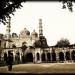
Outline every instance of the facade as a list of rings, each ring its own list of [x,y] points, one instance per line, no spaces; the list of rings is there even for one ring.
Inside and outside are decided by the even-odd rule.
[[[49,63],[54,62],[74,62],[75,60],[75,45],[69,45],[71,46],[61,48],[53,46],[49,46],[47,45],[47,41],[45,37],[44,35],[43,37],[43,30],[42,23],[42,19],[39,19],[39,36],[38,34],[34,29],[32,33],[30,33],[30,31],[25,28],[21,31],[19,35],[16,34],[18,33],[14,33],[10,34],[11,28],[10,24],[10,20],[9,18],[9,22],[6,29],[6,33],[5,35],[1,34],[0,35],[0,64],[2,60],[3,62],[5,61],[7,56],[8,56],[8,52],[11,51],[13,54],[13,59],[14,63],[25,63],[29,62],[38,63],[45,62]]]

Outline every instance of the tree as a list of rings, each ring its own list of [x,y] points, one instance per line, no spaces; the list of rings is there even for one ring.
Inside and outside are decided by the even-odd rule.
[[[34,47],[43,48],[47,48],[48,46],[46,38],[44,36],[40,36],[39,39],[40,40],[35,41],[33,45]]]
[[[1,0],[0,3],[0,22],[3,22],[1,23],[6,24],[7,23],[7,19],[6,18],[10,17],[10,14],[12,14],[15,15],[12,13],[16,11],[16,7],[17,9],[22,7],[21,3],[26,1],[24,0]]]
[[[67,7],[69,10],[69,11],[73,12],[73,8],[71,7],[73,7],[73,3],[75,3],[75,0],[64,0],[60,0],[60,3],[62,1],[63,6],[61,7],[64,9],[66,9],[66,5]]]
[[[65,38],[61,39],[60,39],[55,46],[60,47],[65,47],[69,45],[70,45],[70,43],[68,39],[63,39]]]

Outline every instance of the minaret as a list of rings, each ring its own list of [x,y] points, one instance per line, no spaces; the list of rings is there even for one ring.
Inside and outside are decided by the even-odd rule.
[[[42,27],[43,29],[42,24],[42,19],[39,19],[39,37],[42,36],[43,36],[43,30]]]
[[[10,24],[11,18],[9,16],[6,29],[6,41],[7,39],[6,47],[9,48],[10,48],[10,28],[11,28]]]

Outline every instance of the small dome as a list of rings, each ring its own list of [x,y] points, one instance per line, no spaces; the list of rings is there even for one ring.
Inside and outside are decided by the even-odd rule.
[[[12,33],[12,37],[14,38],[19,36],[15,33]]]
[[[21,37],[22,36],[30,35],[30,33],[25,27],[20,33]]]
[[[38,34],[37,31],[36,33],[34,29],[31,35],[36,36],[37,38]]]

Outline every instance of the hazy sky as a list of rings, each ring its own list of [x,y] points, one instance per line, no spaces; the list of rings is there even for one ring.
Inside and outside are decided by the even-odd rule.
[[[21,4],[24,6],[20,9],[16,9],[18,10],[14,13],[15,15],[16,16],[12,16],[11,21],[11,33],[14,32],[18,33],[19,34],[22,29],[26,27],[31,33],[35,28],[36,32],[40,31],[39,30],[39,21],[38,21],[41,17],[43,24],[43,33],[44,35],[47,39],[48,44],[51,45],[55,45],[57,41],[61,39],[61,38],[65,38],[69,39],[69,40],[71,44],[75,43],[75,11],[75,6],[73,6],[74,9],[73,10],[74,12],[70,13],[68,9],[64,10],[66,9],[61,9],[62,7],[62,3],[56,2],[51,3],[53,2],[28,2]],[[0,33],[6,33],[5,28],[7,26],[5,26],[1,24],[0,29]]]

